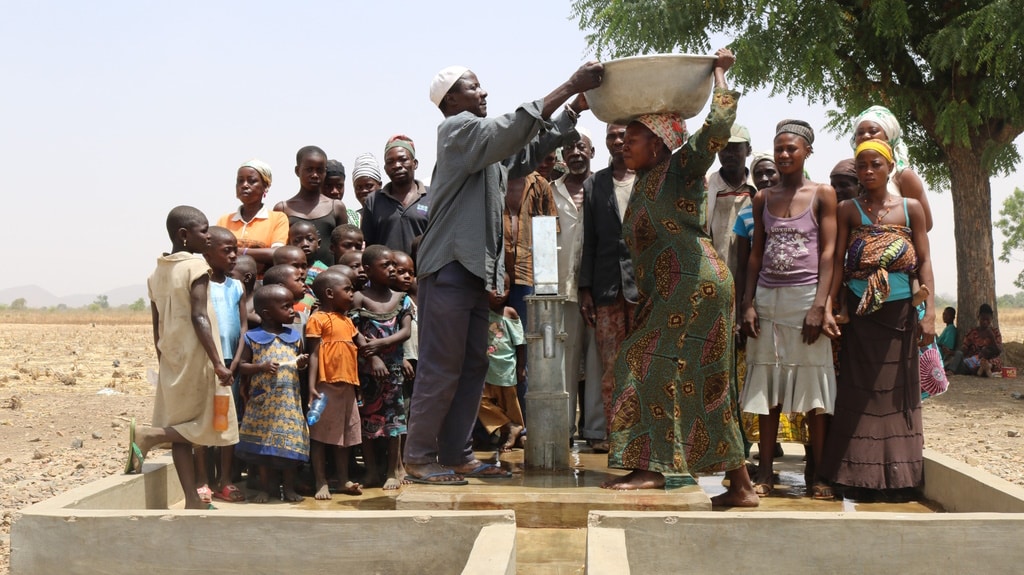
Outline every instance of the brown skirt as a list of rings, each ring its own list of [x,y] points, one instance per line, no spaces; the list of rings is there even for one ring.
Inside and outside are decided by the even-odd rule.
[[[918,487],[923,484],[923,440],[918,359],[916,340],[917,314],[909,299],[884,303],[880,310],[866,316],[850,315],[850,323],[844,326],[840,351],[840,369],[834,416],[832,420],[819,473],[822,477],[842,485],[872,489],[894,489]],[[847,309],[855,310],[860,300],[847,290]]]
[[[321,443],[343,447],[349,447],[361,444],[361,422],[357,405],[356,386],[345,383],[317,383],[317,391],[327,396],[327,403],[320,419],[317,423],[309,427],[309,433],[310,439]]]

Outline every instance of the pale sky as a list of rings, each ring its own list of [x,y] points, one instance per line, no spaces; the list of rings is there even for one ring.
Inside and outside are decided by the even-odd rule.
[[[302,145],[317,144],[351,170],[354,157],[369,150],[379,159],[386,139],[402,132],[415,140],[420,166],[417,177],[427,180],[433,167],[437,125],[443,117],[427,98],[430,79],[440,68],[457,63],[474,69],[487,92],[490,115],[512,111],[519,103],[543,97],[592,56],[565,0],[523,0],[501,10],[487,2],[394,0],[390,2],[79,2],[3,2],[0,23],[0,179],[5,217],[0,236],[5,262],[0,289],[35,283],[58,295],[104,292],[122,286],[145,283],[158,255],[170,246],[164,227],[166,212],[175,205],[188,204],[203,210],[211,221],[237,208],[233,185],[238,164],[257,157],[272,165],[274,180],[267,202],[271,204],[295,194],[294,153]],[[818,129],[818,139],[807,167],[813,178],[825,182],[834,163],[851,155],[846,137],[824,132],[825,106],[749,92],[740,99],[738,121],[750,128],[755,150],[769,150],[776,121],[787,117],[805,119]],[[938,294],[956,293],[952,206],[949,191],[929,191],[936,224],[931,236]],[[586,113],[580,123],[594,133],[598,152],[595,169],[606,164],[602,123]],[[1023,262],[997,265],[997,293],[1008,293]],[[998,211],[1020,177],[993,180],[993,215]],[[354,204],[349,180],[346,200]]]

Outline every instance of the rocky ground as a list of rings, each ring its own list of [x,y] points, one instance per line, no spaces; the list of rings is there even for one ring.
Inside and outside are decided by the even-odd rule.
[[[128,421],[133,417],[146,423],[152,410],[152,386],[147,382],[146,371],[155,367],[151,328],[147,325],[50,325],[1,323],[0,328],[0,468],[0,575],[8,573],[11,525],[19,509],[110,474],[121,473],[125,464]],[[1017,484],[1024,486],[1024,400],[1013,399],[1013,394],[1024,394],[1024,373],[1017,379],[954,378],[948,393],[927,401],[924,414],[926,445]],[[1024,367],[1024,344],[1007,344],[1007,363]]]

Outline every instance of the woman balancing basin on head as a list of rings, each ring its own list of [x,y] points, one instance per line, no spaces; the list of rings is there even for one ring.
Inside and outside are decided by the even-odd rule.
[[[729,480],[729,490],[711,500],[718,506],[758,506],[758,500],[746,471],[742,440],[730,387],[733,368],[733,279],[704,231],[704,176],[729,138],[740,93],[728,89],[724,73],[736,60],[728,49],[719,49],[714,66],[715,85],[710,113],[701,129],[689,137],[678,113],[646,113],[628,123],[623,154],[627,166],[637,172],[635,187],[623,220],[623,234],[635,267],[639,301],[633,333],[622,343],[615,367],[615,382],[611,406],[609,467],[632,470],[629,474],[606,482],[602,487],[621,490],[665,487],[665,474],[725,471]]]

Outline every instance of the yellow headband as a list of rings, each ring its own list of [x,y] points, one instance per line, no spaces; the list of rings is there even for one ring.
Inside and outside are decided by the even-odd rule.
[[[887,159],[888,163],[892,163],[894,159],[892,148],[887,143],[880,140],[867,140],[858,145],[855,152],[855,157],[857,157],[865,150],[872,150],[877,152]]]

